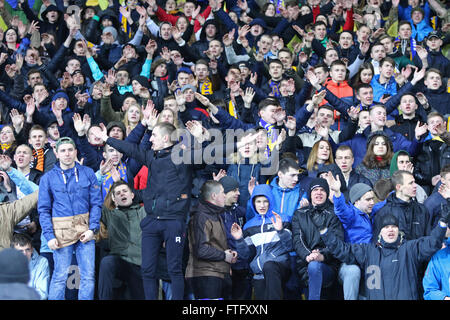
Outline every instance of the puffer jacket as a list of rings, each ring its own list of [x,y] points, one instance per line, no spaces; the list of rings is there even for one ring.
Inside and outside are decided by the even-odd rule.
[[[276,219],[272,212],[274,201],[270,186],[265,184],[261,185],[257,185],[253,191],[251,198],[251,207],[255,212],[255,216],[245,224],[243,229],[244,237],[236,241],[236,245],[238,254],[248,261],[250,261],[250,267],[256,280],[264,278],[263,269],[265,263],[269,261],[284,263],[288,263],[289,259],[289,253],[292,249],[291,231],[283,225],[283,229],[279,231],[274,229],[271,219]],[[253,199],[258,196],[265,196],[269,201],[269,209],[265,215],[258,214],[253,204]]]
[[[337,271],[340,265],[340,261],[334,258],[332,254],[320,237],[319,231],[313,221],[314,220],[318,221],[318,225],[325,225],[331,233],[333,233],[338,239],[344,240],[344,231],[341,223],[335,214],[333,205],[328,199],[324,204],[316,206],[311,205],[300,209],[295,212],[292,221],[292,227],[293,247],[297,254],[296,265],[297,263],[297,270],[301,280],[306,284],[308,283],[308,262],[306,262],[306,258],[314,249],[318,249],[324,257],[324,263],[332,267]]]

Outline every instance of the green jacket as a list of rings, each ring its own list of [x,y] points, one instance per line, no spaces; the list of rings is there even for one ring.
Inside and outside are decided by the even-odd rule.
[[[144,207],[138,204],[133,204],[127,208],[118,208],[111,210],[103,206],[101,222],[107,227],[108,234],[108,238],[110,250],[110,254],[119,256],[126,261],[137,265],[141,265],[141,233],[140,222],[146,215]]]

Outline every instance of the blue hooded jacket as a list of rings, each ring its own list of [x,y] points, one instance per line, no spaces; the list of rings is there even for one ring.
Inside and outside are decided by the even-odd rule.
[[[424,295],[424,300],[444,300],[444,298],[450,296],[450,281],[447,280],[450,279],[450,238],[447,238],[446,243],[445,241],[446,247],[440,250],[434,254],[429,263],[427,268],[423,279]]]
[[[254,190],[251,197],[251,207],[255,214],[255,216],[245,224],[243,229],[244,237],[236,241],[238,254],[248,261],[250,261],[250,267],[254,275],[254,279],[264,279],[263,268],[266,261],[273,261],[283,263],[288,263],[289,253],[292,249],[292,240],[291,231],[285,228],[279,231],[275,230],[274,226],[271,219],[276,219],[272,211],[274,202],[273,196],[269,185],[257,185]],[[269,201],[269,207],[268,212],[264,215],[257,214],[252,201],[259,196],[265,196]]]

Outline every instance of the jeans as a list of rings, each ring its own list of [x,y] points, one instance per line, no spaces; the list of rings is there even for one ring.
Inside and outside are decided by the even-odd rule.
[[[144,300],[144,293],[140,266],[130,263],[122,259],[119,256],[109,255],[102,259],[100,266],[99,277],[98,294],[99,300],[112,300],[114,296],[113,294],[114,290],[113,285],[115,277],[126,282],[130,291],[131,299],[136,300]]]
[[[344,263],[340,266],[339,274],[339,278],[343,284],[344,300],[358,300],[359,288],[360,284],[361,274],[360,268],[356,265],[348,265]]]
[[[308,272],[309,280],[308,289],[309,291],[308,300],[320,300],[321,296],[321,288],[330,286],[335,278],[335,272],[333,268],[326,264],[321,262],[315,261],[311,261],[308,265]]]
[[[145,296],[146,300],[158,300],[158,289],[157,268],[160,249],[163,242],[165,242],[168,272],[171,280],[172,300],[183,300],[184,294],[184,278],[182,264],[186,225],[183,220],[179,219],[167,220],[163,220],[152,218],[148,216],[141,221],[142,237],[142,263],[141,267]]]
[[[78,300],[93,300],[94,296],[95,280],[95,241],[93,240],[86,243],[79,241],[74,244],[53,251],[54,270],[50,285],[48,300],[65,300],[65,292],[68,275],[68,270],[71,265],[73,253],[74,250],[80,273],[80,279],[76,279],[79,283]]]

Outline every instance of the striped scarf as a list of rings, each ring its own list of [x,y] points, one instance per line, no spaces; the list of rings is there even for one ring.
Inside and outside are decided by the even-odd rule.
[[[108,172],[102,184],[102,192],[103,198],[105,198],[111,187],[114,182],[113,178],[112,177],[111,172]],[[127,182],[127,169],[126,165],[121,162],[120,162],[118,166],[117,167],[117,171],[119,172],[121,179]]]
[[[123,31],[127,34],[128,38],[132,39],[132,32],[131,27],[128,22],[126,18],[120,12],[119,17],[119,19],[121,22],[122,27]],[[126,4],[124,7],[126,8]]]
[[[44,148],[41,148],[37,150],[33,149],[33,155],[35,164],[34,168],[42,172],[44,171]]]
[[[200,83],[200,93],[203,95],[212,95],[213,93],[212,87],[212,83],[209,78],[206,78],[206,80],[204,82]]]
[[[275,145],[275,143],[278,137],[277,133],[275,129],[275,125],[267,123],[262,119],[260,119],[260,125],[267,131],[268,139],[268,148],[269,154],[274,149]]]
[[[233,103],[232,100],[230,100],[228,106],[228,111],[231,116],[237,119],[238,119],[238,116]]]
[[[409,60],[410,58],[411,62],[416,54],[416,47],[417,43],[416,40],[411,37],[410,38],[410,49]],[[402,55],[404,55],[406,54],[407,46],[407,40],[400,40],[398,37],[394,40],[396,41],[400,41],[400,48]]]

